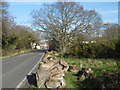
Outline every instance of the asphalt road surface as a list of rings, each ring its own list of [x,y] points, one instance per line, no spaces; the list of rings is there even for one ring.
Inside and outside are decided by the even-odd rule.
[[[24,77],[28,76],[27,75],[39,61],[43,54],[43,52],[46,50],[38,50],[33,52],[32,52],[25,54],[24,54],[10,58],[10,59],[3,60],[2,63],[2,88],[16,88],[19,83],[24,79]]]

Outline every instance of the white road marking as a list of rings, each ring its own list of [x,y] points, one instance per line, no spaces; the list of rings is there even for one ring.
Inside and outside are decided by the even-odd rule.
[[[44,53],[38,62],[28,74],[29,76],[32,72],[37,66],[40,62],[44,55]],[[20,87],[25,80],[27,79],[26,76],[25,76],[23,80],[18,84],[15,90],[17,90],[17,88],[21,88]]]

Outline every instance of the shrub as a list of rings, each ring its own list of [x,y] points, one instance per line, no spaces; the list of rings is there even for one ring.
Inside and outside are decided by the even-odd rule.
[[[120,88],[120,77],[119,79],[120,73],[118,72],[114,72],[116,73],[106,73],[104,78],[103,79],[101,83],[102,83],[101,88],[107,88],[105,89],[110,88]]]
[[[115,52],[114,56],[118,58],[120,58],[120,38],[119,38],[116,44],[115,51]]]
[[[68,50],[67,55],[68,55],[81,58],[109,58],[120,57],[120,40],[116,39],[111,39],[113,40],[99,42],[91,44],[92,43],[88,44],[81,44],[83,43],[74,45]]]

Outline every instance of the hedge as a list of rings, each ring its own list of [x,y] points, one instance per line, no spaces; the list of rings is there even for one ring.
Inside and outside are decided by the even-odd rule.
[[[111,40],[105,41],[94,43],[85,44],[79,43],[81,44],[75,44],[69,49],[65,55],[66,57],[66,55],[69,56],[80,58],[120,58],[120,39],[113,39]]]

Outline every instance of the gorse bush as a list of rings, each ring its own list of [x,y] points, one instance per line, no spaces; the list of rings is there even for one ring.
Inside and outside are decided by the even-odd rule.
[[[119,59],[120,55],[119,57],[120,53],[119,54],[120,50],[120,40],[116,39],[112,39],[112,40],[105,41],[94,43],[90,44],[92,43],[86,44],[81,44],[83,43],[78,44],[74,44],[68,51],[66,54],[67,55],[80,58],[111,58],[116,57],[117,58],[118,57]]]
[[[113,41],[115,40],[109,40],[111,41],[106,41],[98,43],[96,43],[94,47],[96,49],[94,49],[96,53],[96,57],[98,58],[102,58],[113,57],[115,56],[115,51],[117,40]]]

